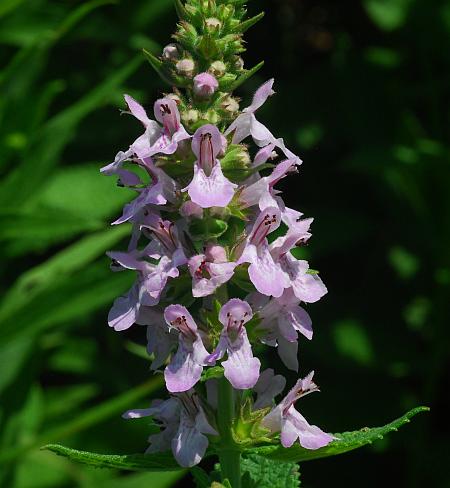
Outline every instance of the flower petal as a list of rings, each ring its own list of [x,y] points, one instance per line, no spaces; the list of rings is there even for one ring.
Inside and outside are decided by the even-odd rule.
[[[223,174],[219,163],[217,162],[209,176],[206,176],[205,172],[196,164],[194,166],[194,176],[190,184],[181,191],[187,191],[192,201],[203,208],[218,207],[226,207],[234,196],[234,189],[238,186],[229,181]]]

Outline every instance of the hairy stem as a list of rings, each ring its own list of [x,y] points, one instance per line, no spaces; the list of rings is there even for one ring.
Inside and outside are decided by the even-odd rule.
[[[235,401],[233,388],[226,378],[219,379],[218,398],[218,422],[219,432],[221,436],[221,445],[219,451],[219,455],[222,477],[223,480],[228,479],[233,488],[241,488],[240,450],[234,440],[232,430],[233,420],[235,416]]]

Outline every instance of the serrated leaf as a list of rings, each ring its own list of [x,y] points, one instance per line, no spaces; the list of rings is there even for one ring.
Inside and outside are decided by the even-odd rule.
[[[171,452],[147,454],[111,455],[95,453],[73,449],[56,444],[50,444],[41,448],[48,450],[77,462],[95,467],[112,468],[133,471],[174,471],[184,469],[176,462]]]
[[[253,486],[256,488],[300,488],[300,479],[299,466],[294,462],[284,462],[274,461],[258,455],[251,454],[242,458],[241,467],[244,476],[247,475],[251,482],[244,486]]]
[[[302,448],[298,443],[290,448],[284,448],[281,446],[268,446],[250,449],[249,452],[271,458],[269,459],[291,462],[302,462],[341,454],[358,448],[383,438],[386,434],[398,430],[398,428],[409,422],[412,417],[419,413],[429,411],[429,407],[418,407],[411,410],[401,417],[386,425],[381,427],[369,428],[363,428],[357,431],[335,434],[337,439],[325,447],[315,450],[310,450]]]

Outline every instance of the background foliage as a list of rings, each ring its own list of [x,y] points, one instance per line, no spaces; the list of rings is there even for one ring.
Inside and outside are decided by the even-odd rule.
[[[316,218],[307,255],[330,289],[325,299],[309,308],[315,323],[315,342],[301,345],[302,374],[314,368],[323,393],[303,401],[305,416],[329,431],[345,431],[361,425],[380,425],[418,404],[428,404],[433,410],[396,435],[353,454],[302,464],[302,486],[360,486],[373,487],[388,483],[399,487],[450,486],[445,460],[448,425],[439,419],[448,409],[450,243],[449,96],[450,5],[447,1],[403,0],[263,0],[249,6],[252,13],[264,8],[269,15],[248,33],[249,51],[245,57],[248,67],[265,58],[265,68],[239,92],[246,103],[256,85],[275,74],[277,93],[259,115],[305,159],[299,175],[283,185],[289,204]],[[125,334],[113,333],[106,325],[107,310],[114,297],[125,291],[134,278],[126,273],[110,274],[104,251],[120,247],[128,229],[108,226],[131,194],[116,188],[113,179],[100,176],[97,170],[130,142],[139,130],[132,118],[119,115],[123,92],[130,93],[149,106],[164,87],[138,51],[144,47],[157,54],[175,29],[175,13],[169,0],[102,1],[4,0],[0,4],[0,236],[1,249],[0,368],[0,485],[15,488],[105,487],[114,488],[189,486],[183,472],[130,474],[84,467],[37,448],[45,443],[61,441],[70,446],[94,451],[122,453],[143,451],[148,430],[146,422],[123,422],[119,413],[159,395],[160,377],[150,377],[143,347],[144,333],[138,326]]]

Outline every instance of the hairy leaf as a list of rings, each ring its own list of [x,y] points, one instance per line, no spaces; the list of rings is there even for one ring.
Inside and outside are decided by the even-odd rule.
[[[101,454],[77,450],[55,444],[50,444],[42,448],[52,451],[59,455],[65,456],[74,461],[96,467],[113,468],[134,471],[172,471],[182,469],[169,452],[164,453],[146,454],[112,455]]]
[[[383,438],[388,433],[395,431],[404,424],[409,423],[412,417],[421,412],[429,411],[429,407],[418,407],[411,410],[401,417],[382,427],[370,428],[365,427],[357,431],[335,434],[336,440],[331,443],[327,446],[316,450],[309,450],[302,447],[297,443],[290,448],[284,448],[281,446],[268,446],[251,449],[250,452],[276,460],[291,462],[300,462],[317,459],[340,454],[353,450]]]
[[[262,456],[251,454],[242,459],[241,467],[243,474],[249,481],[244,486],[259,488],[296,488],[300,487],[300,479],[299,466],[294,462],[281,462],[268,459]]]

